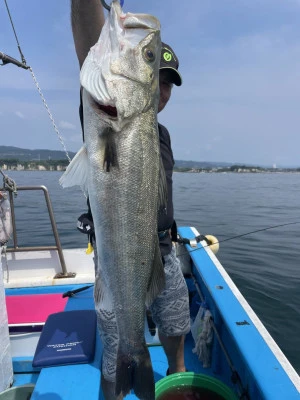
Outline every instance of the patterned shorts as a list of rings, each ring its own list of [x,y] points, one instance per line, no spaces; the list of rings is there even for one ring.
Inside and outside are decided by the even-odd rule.
[[[165,288],[154,301],[150,308],[153,320],[161,333],[167,336],[179,336],[187,334],[190,330],[189,297],[186,283],[182,273],[179,259],[176,256],[174,247],[169,255],[163,257],[165,262],[164,266],[166,282]],[[111,307],[104,308],[98,306],[96,309],[97,315],[98,327],[103,345],[102,372],[105,379],[112,382],[115,381],[117,352],[118,348],[118,333],[116,321],[114,313]],[[95,251],[95,261],[98,255]]]

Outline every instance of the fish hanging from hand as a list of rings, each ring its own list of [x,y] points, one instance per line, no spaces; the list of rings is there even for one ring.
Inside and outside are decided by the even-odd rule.
[[[90,51],[82,67],[80,77],[83,90],[83,101],[85,144],[74,158],[59,182],[65,187],[77,184],[83,187],[89,198],[94,223],[101,280],[95,281],[95,302],[96,308],[108,301],[115,311],[119,336],[116,379],[116,394],[125,396],[132,388],[139,399],[154,400],[155,394],[153,371],[149,354],[144,338],[145,304],[150,304],[164,286],[164,273],[157,232],[158,213],[166,211],[167,193],[165,173],[161,159],[157,117],[159,94],[159,68],[161,48],[160,23],[155,17],[144,14],[123,14],[118,1],[113,1],[109,15],[103,28],[98,42]]]

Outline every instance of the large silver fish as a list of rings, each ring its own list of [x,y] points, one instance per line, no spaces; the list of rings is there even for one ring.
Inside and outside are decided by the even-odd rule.
[[[140,399],[154,400],[154,380],[151,362],[144,336],[145,304],[150,303],[164,286],[164,274],[157,233],[158,214],[166,208],[166,183],[160,156],[160,148],[157,121],[157,111],[159,96],[159,69],[161,46],[159,21],[152,16],[144,14],[123,14],[118,1],[113,1],[111,9],[97,44],[91,48],[80,74],[83,93],[85,145],[74,158],[60,181],[64,187],[79,184],[88,192],[94,222],[101,278],[95,281],[95,298],[96,308],[111,302],[115,311],[119,336],[116,381],[116,394],[126,395],[132,388]]]

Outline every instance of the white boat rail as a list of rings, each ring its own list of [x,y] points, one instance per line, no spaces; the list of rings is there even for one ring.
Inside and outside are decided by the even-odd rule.
[[[49,193],[47,187],[43,185],[37,186],[17,186],[18,193],[20,191],[43,191],[50,220],[54,239],[55,239],[56,246],[30,246],[22,247],[18,246],[17,233],[16,220],[14,199],[14,195],[12,191],[8,190],[9,195],[9,199],[11,211],[11,215],[13,231],[12,236],[13,242],[13,246],[7,247],[6,252],[8,253],[25,252],[29,252],[45,250],[57,250],[62,271],[61,273],[57,273],[54,278],[56,279],[63,278],[74,278],[75,274],[67,271],[67,269],[59,236],[55,219],[52,205]],[[0,190],[7,191],[7,187],[0,188]]]

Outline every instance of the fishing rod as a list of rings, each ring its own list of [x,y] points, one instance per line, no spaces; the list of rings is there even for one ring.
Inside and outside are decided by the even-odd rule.
[[[194,238],[190,239],[184,238],[180,238],[178,239],[178,243],[191,245],[191,241],[196,241],[198,243],[203,240],[206,241],[207,245],[202,247],[198,247],[195,249],[189,250],[185,253],[178,255],[178,257],[191,253],[195,251],[202,250],[206,247],[214,246],[214,245],[228,241],[236,239],[252,234],[277,228],[280,227],[291,225],[299,224],[300,222],[300,221],[297,221],[293,222],[275,225],[268,227],[263,228],[245,233],[241,234],[221,240],[213,240],[216,239],[214,236],[208,235],[199,235]]]
[[[299,224],[300,220],[295,222],[285,223],[272,226],[245,233],[228,238],[218,241],[214,236],[210,235],[199,235],[192,239],[182,238],[179,237],[177,241],[180,244],[186,244],[191,245],[191,241],[195,241],[199,243],[204,240],[208,245],[201,247],[194,248],[196,249],[189,250],[181,254],[177,254],[178,258],[186,255],[196,251],[202,250],[206,247],[210,247],[223,242],[228,241],[242,237],[252,234],[277,228],[290,225]],[[91,285],[85,286],[78,289],[73,290],[65,292],[61,297],[73,297],[77,293],[84,291],[94,286],[93,284]],[[151,335],[153,335],[154,329],[152,325],[152,320],[147,317],[150,331]],[[218,251],[216,249],[215,253]]]
[[[84,291],[94,286],[94,284],[90,285],[88,285],[80,288],[78,289],[68,291],[62,294],[62,296],[63,298],[68,297],[72,297],[77,293],[82,292],[80,291]]]

